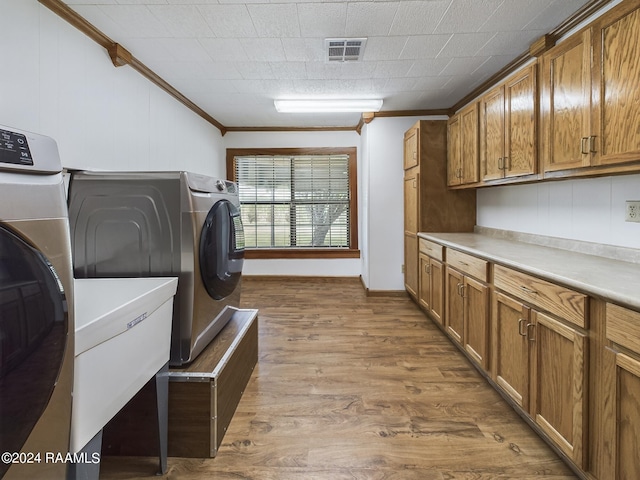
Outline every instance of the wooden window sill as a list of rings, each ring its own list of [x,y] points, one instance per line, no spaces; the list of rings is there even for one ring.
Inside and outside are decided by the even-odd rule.
[[[289,259],[294,258],[299,259],[328,258],[360,258],[360,249],[319,248],[311,248],[305,249],[301,248],[289,249],[282,248],[282,249],[275,248],[273,249],[245,249],[245,259]]]

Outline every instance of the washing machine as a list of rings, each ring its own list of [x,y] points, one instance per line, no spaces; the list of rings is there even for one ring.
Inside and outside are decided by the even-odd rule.
[[[231,318],[239,306],[241,290],[241,276],[244,257],[244,237],[237,189],[235,183],[190,172],[102,172],[78,171],[72,173],[69,185],[69,213],[75,278],[178,276],[178,285],[173,314],[170,365],[175,366],[186,365],[196,358]]]
[[[74,326],[72,260],[65,190],[56,143],[50,138],[0,125],[0,454],[0,477],[7,479],[23,478],[42,479],[66,478],[67,463],[52,461],[48,454],[65,454],[69,451],[74,357]]]

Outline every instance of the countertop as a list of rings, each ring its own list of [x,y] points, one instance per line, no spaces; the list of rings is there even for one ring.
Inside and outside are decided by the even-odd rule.
[[[640,311],[640,268],[639,264],[571,251],[563,249],[504,239],[476,233],[418,233],[419,237],[480,257],[489,261],[516,269],[605,300]]]

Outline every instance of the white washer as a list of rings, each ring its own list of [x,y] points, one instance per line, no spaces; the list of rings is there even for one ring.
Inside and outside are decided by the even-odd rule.
[[[68,219],[61,166],[56,145],[51,138],[0,125],[0,452],[20,452],[42,456],[31,463],[0,463],[0,477],[42,479],[65,478],[67,465],[45,461],[46,452],[66,454],[69,450],[74,362],[74,322],[72,266]]]

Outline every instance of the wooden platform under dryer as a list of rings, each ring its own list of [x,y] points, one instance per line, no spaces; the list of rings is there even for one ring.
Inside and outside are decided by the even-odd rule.
[[[236,312],[228,323],[205,350],[187,368],[170,370],[169,377],[168,456],[173,457],[194,457],[198,458],[215,457],[225,433],[256,364],[258,356],[258,310],[242,309]]]

